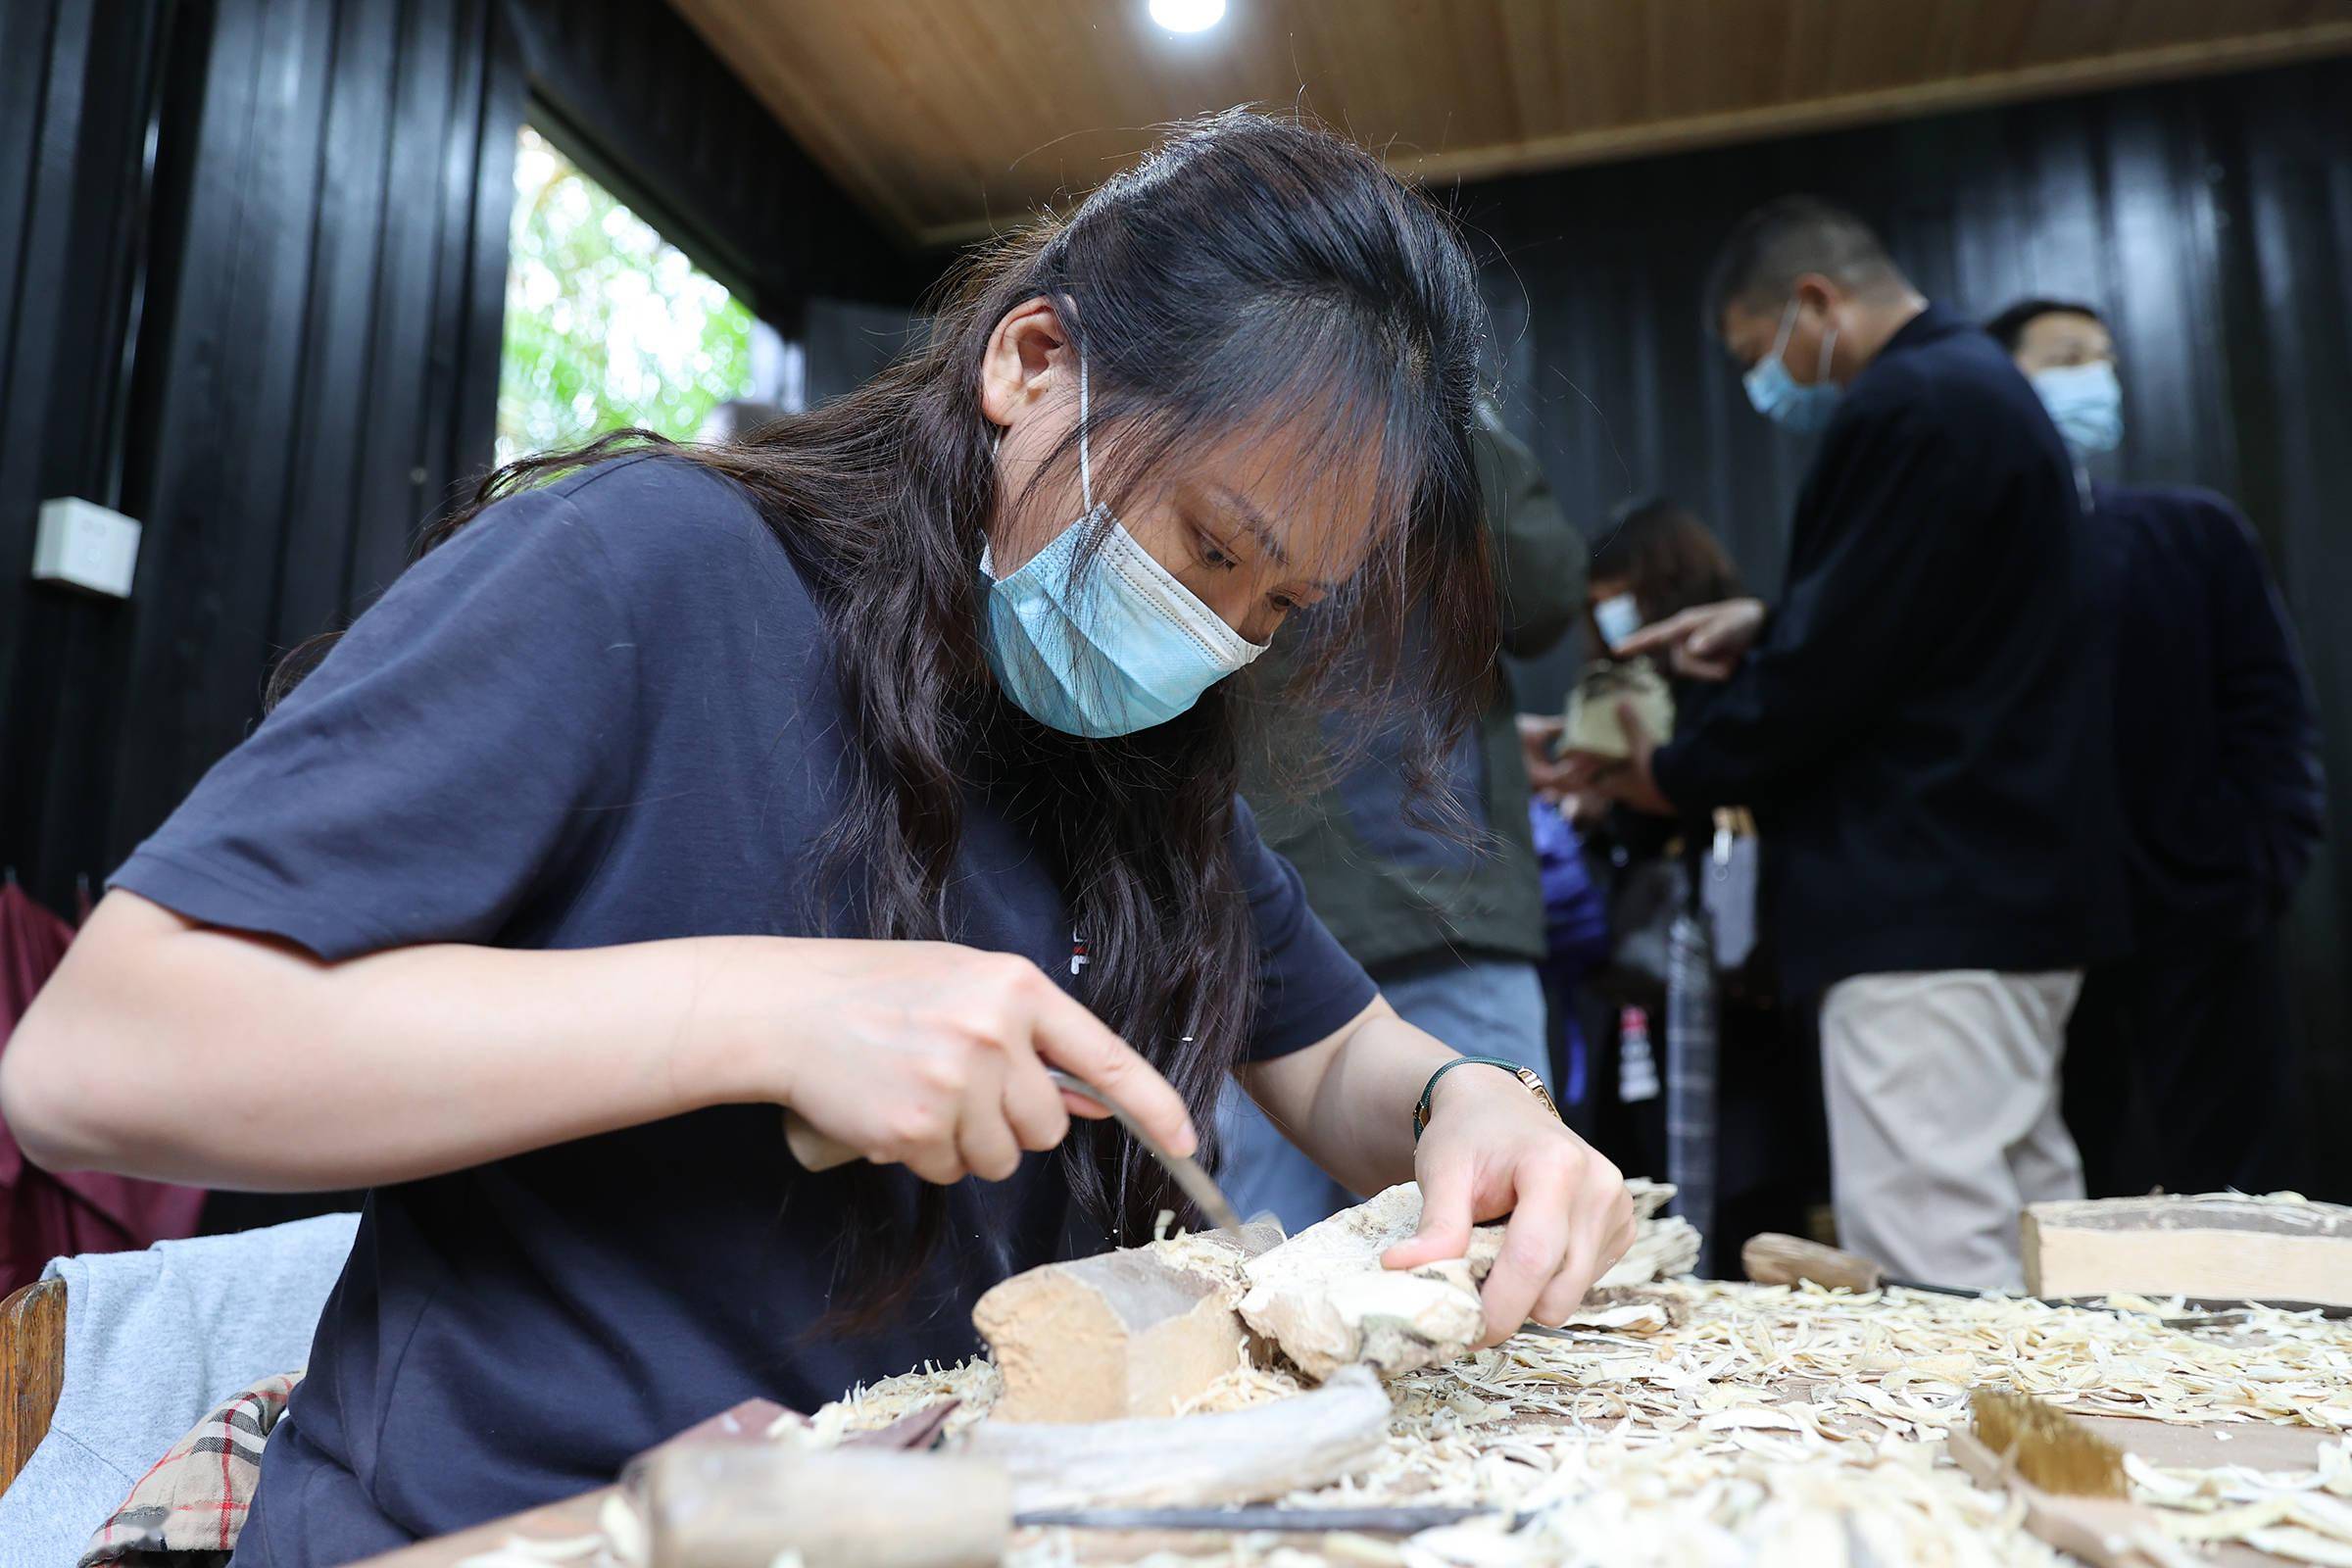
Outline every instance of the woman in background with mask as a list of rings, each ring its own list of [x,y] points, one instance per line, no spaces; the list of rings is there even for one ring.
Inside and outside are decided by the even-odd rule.
[[[1714,535],[1692,512],[1667,497],[1646,497],[1620,504],[1600,530],[1591,556],[1587,591],[1592,655],[1604,660],[1643,626],[1660,622],[1690,608],[1740,599],[1743,592],[1738,571]],[[1552,755],[1560,734],[1559,719],[1523,717],[1521,729],[1531,779],[1539,795],[1561,801],[1572,821],[1592,820],[1608,810],[1607,799],[1593,792],[1575,793],[1567,787],[1573,768]],[[1683,726],[1686,704],[1702,704],[1717,683],[1685,679],[1669,666],[1664,669],[1675,691],[1678,733]]]
[[[1419,1176],[1426,1217],[1393,1265],[1460,1254],[1473,1220],[1513,1216],[1487,1297],[1491,1333],[1565,1317],[1633,1235],[1623,1182],[1518,1081],[1400,1023],[1320,927],[1234,794],[1234,719],[1219,684],[1289,621],[1309,650],[1348,649],[1347,698],[1427,717],[1426,745],[1443,748],[1477,709],[1496,643],[1468,439],[1482,314],[1472,268],[1444,218],[1359,149],[1316,128],[1236,112],[1187,128],[1076,209],[979,257],[939,303],[928,344],[851,396],[727,446],[673,450],[635,436],[520,464],[499,476],[130,860],[9,1050],[0,1088],[11,1128],[39,1160],[222,1186],[372,1189],[359,1239],[266,1465],[239,1562],[339,1562],[609,1481],[627,1456],[751,1395],[808,1408],[858,1382],[972,1351],[971,1301],[1009,1272],[1149,1233],[1179,1198],[1148,1157],[1052,1086],[1050,1065],[1093,1083],[1182,1152],[1232,1070],[1312,1155],[1358,1191]],[[786,1152],[779,1104],[874,1163],[814,1176]],[[1440,632],[1411,669],[1393,657],[1408,609]]]
[[[1667,498],[1653,497],[1624,504],[1612,514],[1592,554],[1588,591],[1596,644],[1605,654],[1630,638],[1639,629],[1695,606],[1739,598],[1743,592],[1737,569],[1714,535],[1691,511]]]

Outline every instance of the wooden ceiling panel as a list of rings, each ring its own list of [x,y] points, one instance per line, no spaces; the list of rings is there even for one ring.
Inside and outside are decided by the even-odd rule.
[[[1241,102],[1302,106],[1381,150],[1400,169],[1434,177],[1476,177],[2352,50],[2352,0],[1229,0],[1229,16],[1207,33],[1172,37],[1150,21],[1144,0],[672,0],[835,178],[911,242],[937,245],[971,237],[1095,183],[1132,159],[1166,121]]]

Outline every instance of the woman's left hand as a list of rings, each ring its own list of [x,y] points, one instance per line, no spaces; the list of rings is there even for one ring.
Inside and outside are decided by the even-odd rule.
[[[1417,1235],[1390,1250],[1382,1261],[1390,1268],[1409,1268],[1466,1254],[1473,1225],[1508,1215],[1501,1251],[1483,1289],[1488,1345],[1499,1344],[1529,1320],[1555,1327],[1572,1315],[1594,1281],[1625,1253],[1637,1234],[1631,1199],[1620,1171],[1547,1111],[1517,1079],[1497,1068],[1474,1064],[1448,1071],[1437,1086],[1429,1120],[1414,1154],[1424,1207]]]

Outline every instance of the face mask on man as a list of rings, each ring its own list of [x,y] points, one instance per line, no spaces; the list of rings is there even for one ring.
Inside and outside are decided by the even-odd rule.
[[[987,585],[984,647],[993,673],[1009,700],[1038,721],[1062,732],[1093,739],[1123,735],[1167,722],[1189,710],[1212,683],[1239,670],[1267,650],[1245,639],[1172,575],[1092,498],[1087,369],[1081,358],[1078,444],[1083,514],[1020,568],[1001,579],[994,576],[986,546],[978,565]],[[1109,531],[1082,568],[1078,558],[1090,534],[1107,522]]]
[[[1743,375],[1743,385],[1756,412],[1795,434],[1811,434],[1826,426],[1842,393],[1830,374],[1837,330],[1833,324],[1824,335],[1815,383],[1797,383],[1782,361],[1799,311],[1799,302],[1791,298],[1783,318],[1771,351]]]
[[[1606,648],[1612,651],[1634,635],[1643,623],[1635,596],[1628,591],[1603,600],[1593,606],[1592,612],[1596,628]]]
[[[2111,361],[2100,360],[2079,365],[2041,369],[2029,378],[2061,435],[2077,454],[2107,453],[2119,446],[2123,431],[2120,383]]]

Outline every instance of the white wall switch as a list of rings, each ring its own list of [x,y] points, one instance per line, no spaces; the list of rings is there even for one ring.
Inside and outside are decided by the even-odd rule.
[[[32,575],[37,579],[66,582],[104,595],[126,599],[130,595],[142,526],[137,520],[85,500],[68,497],[45,500],[39,508]]]

